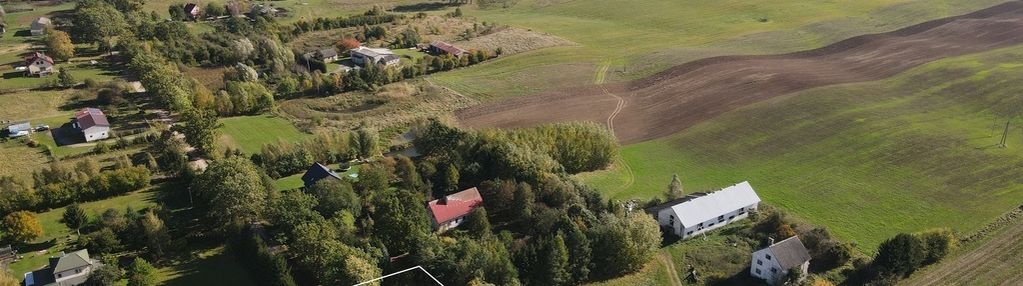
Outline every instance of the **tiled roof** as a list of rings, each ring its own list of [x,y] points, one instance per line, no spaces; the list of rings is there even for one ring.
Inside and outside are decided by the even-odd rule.
[[[435,41],[431,43],[431,47],[432,46],[445,52],[452,55],[459,55],[465,52],[466,51],[462,49],[455,46],[442,41]]]
[[[110,125],[107,118],[101,110],[94,108],[85,108],[75,113],[76,119],[81,130],[85,130],[91,128],[95,126],[100,126],[109,127]]]
[[[30,65],[38,59],[41,59],[51,64],[55,63],[54,62],[52,58],[40,52],[34,52],[29,56],[25,58],[25,64]]]
[[[474,210],[482,204],[483,200],[477,188],[474,187],[454,194],[446,196],[446,202],[441,202],[441,199],[430,201],[428,205],[433,218],[438,224],[442,224],[470,214]]]

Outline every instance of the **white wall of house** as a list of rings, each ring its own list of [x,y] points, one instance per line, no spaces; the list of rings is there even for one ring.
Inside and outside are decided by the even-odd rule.
[[[750,272],[751,276],[765,280],[769,285],[781,285],[785,276],[789,273],[790,269],[783,269],[769,247],[761,250],[754,252],[751,259],[751,263]],[[800,265],[801,272],[806,274],[808,270],[809,260]]]
[[[663,209],[658,212],[658,221],[661,226],[667,226],[672,228],[674,234],[684,239],[692,237],[726,225],[732,222],[748,217],[750,211],[756,211],[758,204],[753,204],[722,214],[720,214],[716,217],[696,225],[690,226],[684,226],[679,218],[675,216],[673,208],[667,208]]]
[[[446,231],[457,227],[464,222],[464,216],[463,216],[443,224],[440,224],[437,228],[436,232],[441,233],[446,232]]]
[[[36,75],[49,73],[53,73],[53,65],[46,61],[41,59],[39,59],[32,63],[28,66],[28,70],[31,75]]]
[[[92,266],[85,266],[73,269],[72,269],[54,274],[55,281],[58,286],[77,286],[77,284],[66,282],[67,280],[72,279],[79,277],[87,276],[91,272]]]
[[[105,139],[109,137],[109,127],[101,126],[94,126],[88,129],[82,131],[83,132],[86,142],[91,142],[93,141]]]

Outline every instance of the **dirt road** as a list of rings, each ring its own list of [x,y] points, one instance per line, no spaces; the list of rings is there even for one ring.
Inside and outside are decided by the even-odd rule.
[[[926,22],[891,32],[854,37],[819,49],[780,55],[713,57],[683,64],[644,79],[618,84],[597,84],[489,103],[456,111],[456,115],[463,126],[475,128],[496,127],[521,127],[561,121],[589,121],[614,125],[614,132],[622,143],[634,143],[671,135],[703,121],[743,106],[798,91],[822,86],[882,79],[935,60],[985,51],[1023,43],[1023,2],[1014,1],[969,14]]]

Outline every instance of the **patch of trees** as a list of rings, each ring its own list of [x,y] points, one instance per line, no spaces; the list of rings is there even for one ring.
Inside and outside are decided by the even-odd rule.
[[[272,178],[279,178],[302,172],[315,162],[327,164],[347,161],[357,158],[368,158],[379,154],[379,139],[376,131],[368,128],[361,128],[351,132],[322,132],[309,139],[295,143],[265,144],[259,153],[251,155],[251,160]]]
[[[445,126],[436,120],[432,120],[415,129],[416,137],[413,142],[418,151],[432,157],[443,158],[437,161],[453,162],[459,166],[463,178],[470,182],[480,182],[485,178],[514,179],[532,183],[541,182],[546,176],[592,170],[606,167],[617,153],[617,143],[612,135],[597,125],[584,123],[555,124],[539,127],[505,131],[484,131],[472,133]]]
[[[371,10],[362,15],[357,15],[348,17],[326,18],[317,18],[309,21],[304,20],[296,22],[293,26],[292,35],[296,36],[305,33],[313,31],[327,30],[361,26],[369,26],[392,22],[404,18],[404,15],[394,14],[389,14],[381,12],[375,12]]]
[[[270,251],[266,243],[257,233],[249,229],[244,230],[236,230],[231,236],[228,243],[231,252],[235,257],[249,272],[253,276],[255,281],[260,285],[273,286],[292,286],[296,285],[286,261],[283,257],[275,254]]]
[[[123,212],[112,208],[107,209],[94,218],[89,217],[76,205],[72,205],[65,210],[63,223],[72,229],[81,230],[77,243],[82,248],[86,248],[94,255],[114,254],[127,251],[143,253],[153,261],[158,261],[166,257],[167,253],[183,248],[184,239],[174,239],[165,223],[169,213],[158,207],[148,209],[141,212],[128,207]]]
[[[33,173],[34,184],[18,178],[8,176],[0,177],[0,214],[5,214],[21,210],[41,210],[60,207],[76,202],[82,202],[101,199],[138,190],[149,186],[150,171],[143,167],[128,166],[106,171],[101,171],[97,163],[91,160],[83,160],[72,166],[66,163],[55,161],[47,167]]]
[[[878,247],[878,251],[872,262],[868,264],[862,263],[857,266],[860,277],[853,277],[866,280],[878,284],[893,284],[899,280],[909,276],[921,267],[937,263],[956,247],[958,242],[954,233],[947,229],[936,229],[913,234],[901,233],[885,241]]]

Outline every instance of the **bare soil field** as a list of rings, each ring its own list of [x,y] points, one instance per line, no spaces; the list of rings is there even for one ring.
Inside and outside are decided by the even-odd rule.
[[[664,137],[726,112],[754,103],[794,92],[828,85],[879,80],[938,59],[980,52],[1023,43],[1023,2],[1014,1],[968,14],[926,22],[887,33],[858,36],[818,49],[780,55],[712,57],[683,64],[646,78],[619,84],[600,86],[586,86],[494,102],[457,111],[456,115],[463,126],[474,128],[528,126],[551,122],[582,120],[613,124],[615,133],[622,142],[628,144]]]

